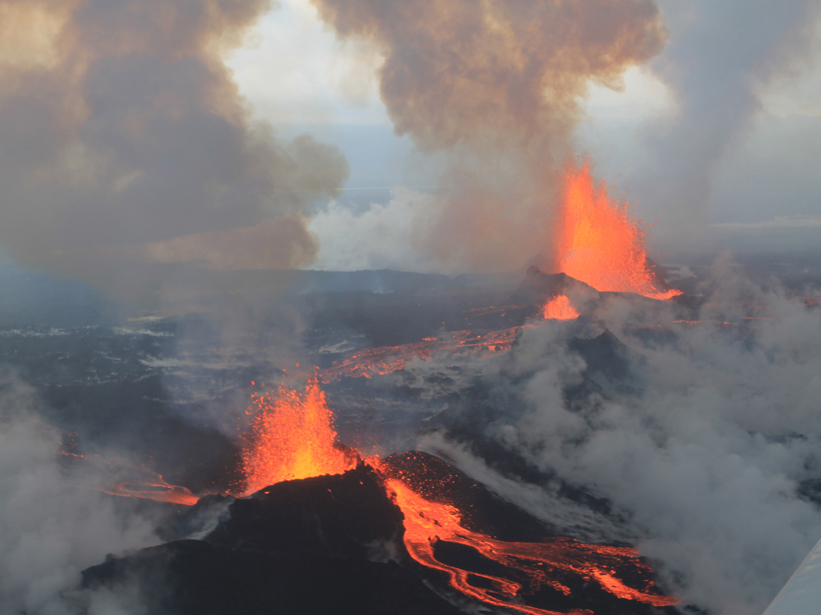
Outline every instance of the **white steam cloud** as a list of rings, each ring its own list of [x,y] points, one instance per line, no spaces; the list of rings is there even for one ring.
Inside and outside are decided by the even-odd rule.
[[[59,461],[60,437],[56,431],[38,420],[34,411],[36,400],[31,390],[12,376],[4,374],[0,383],[0,549],[0,603],[4,614],[68,615],[85,603],[92,613],[105,614],[132,612],[136,605],[129,606],[118,597],[118,611],[101,596],[79,594],[77,590],[81,570],[100,563],[107,555],[158,543],[151,521],[134,514],[126,514],[114,506],[113,498],[93,489],[101,479],[88,467],[68,471]]]
[[[821,506],[799,491],[821,476],[821,312],[781,292],[766,292],[742,277],[725,257],[717,263],[703,289],[708,298],[701,310],[699,326],[675,325],[672,305],[649,309],[631,298],[614,296],[602,304],[581,336],[594,338],[607,329],[626,345],[616,352],[627,367],[627,375],[614,378],[588,366],[580,355],[568,349],[567,340],[578,333],[578,324],[553,321],[526,330],[512,352],[471,366],[493,389],[519,401],[519,411],[498,407],[481,432],[547,473],[608,500],[645,555],[656,561],[667,588],[684,600],[718,615],[758,615],[767,605],[821,535]],[[556,503],[540,503],[531,484],[517,490],[508,479],[491,479],[485,464],[469,457],[459,443],[444,447],[469,472],[548,521],[565,525]],[[601,519],[601,530],[613,540],[622,538]],[[443,447],[443,442],[426,443],[430,451]],[[596,537],[588,528],[578,537]],[[580,521],[585,527],[596,520],[590,518]]]

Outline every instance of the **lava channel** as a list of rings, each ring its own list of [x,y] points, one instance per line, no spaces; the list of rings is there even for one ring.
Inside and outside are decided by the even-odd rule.
[[[422,566],[445,573],[451,587],[465,595],[490,605],[534,615],[560,615],[556,612],[523,604],[520,599],[548,586],[565,596],[572,594],[568,579],[596,583],[603,590],[621,599],[662,607],[671,606],[680,602],[675,598],[658,593],[652,580],[653,570],[641,560],[634,548],[585,544],[569,538],[557,538],[539,542],[505,542],[465,528],[462,524],[462,515],[456,507],[423,498],[401,480],[390,478],[385,483],[404,515],[404,543],[411,557]],[[470,547],[487,559],[504,567],[506,575],[469,571],[442,562],[436,557],[435,550],[440,541]],[[641,579],[641,588],[630,587],[619,576],[619,571],[629,571],[631,577]],[[569,615],[592,615],[592,611],[585,609],[571,609]]]

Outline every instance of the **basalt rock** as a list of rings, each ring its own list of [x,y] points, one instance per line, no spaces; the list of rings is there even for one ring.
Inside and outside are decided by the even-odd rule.
[[[183,540],[143,550],[126,558],[112,559],[83,571],[83,586],[90,590],[104,588],[115,590],[127,587],[147,613],[172,613],[176,615],[389,615],[457,615],[460,611],[435,594],[413,573],[393,562],[381,563],[364,560],[334,558],[300,553],[241,551],[215,546],[203,541]]]

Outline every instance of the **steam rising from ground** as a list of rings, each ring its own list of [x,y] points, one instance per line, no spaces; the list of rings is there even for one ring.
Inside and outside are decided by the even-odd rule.
[[[265,0],[127,1],[87,0],[40,2],[1,0],[0,9],[4,45],[0,46],[0,177],[4,187],[0,203],[5,215],[0,240],[17,261],[94,278],[123,276],[134,257],[151,262],[200,262],[215,269],[303,267],[315,257],[316,247],[300,221],[308,206],[320,197],[333,195],[347,177],[348,167],[341,153],[304,135],[291,141],[278,140],[270,128],[254,124],[220,55],[241,42],[244,30],[271,4]]]
[[[0,601],[4,612],[61,615],[75,612],[74,608],[86,603],[92,613],[104,614],[134,612],[123,608],[128,596],[80,595],[76,590],[81,570],[101,562],[106,554],[144,547],[157,542],[153,526],[147,519],[115,507],[113,498],[92,489],[106,480],[87,468],[69,470],[59,462],[60,438],[57,432],[35,418],[36,401],[30,389],[8,374],[3,374],[0,383],[0,491],[4,494],[0,503]]]
[[[314,0],[321,16],[343,39],[366,40],[374,44],[386,59],[378,72],[381,96],[398,134],[410,134],[424,151],[450,150],[454,157],[439,189],[445,206],[433,210],[418,234],[446,265],[498,270],[518,266],[543,248],[549,239],[549,204],[555,172],[568,155],[572,130],[581,116],[579,101],[587,95],[590,79],[616,89],[622,87],[622,74],[628,67],[645,62],[660,50],[666,37],[655,4],[650,0],[626,0],[586,3],[555,1],[528,3],[506,0],[483,2],[460,0],[389,2],[381,0]]]
[[[667,588],[687,601],[721,615],[755,615],[761,612],[821,535],[821,506],[807,495],[807,485],[821,477],[821,424],[818,402],[821,397],[821,312],[778,292],[765,292],[738,274],[729,260],[720,261],[703,288],[710,298],[701,310],[702,324],[692,327],[676,325],[670,305],[642,308],[633,299],[614,297],[602,306],[581,336],[597,336],[607,328],[625,344],[604,367],[589,369],[581,355],[568,349],[567,339],[580,333],[571,324],[552,321],[526,331],[511,353],[475,364],[495,401],[489,417],[471,407],[463,419],[481,424],[479,432],[545,471],[609,500],[635,537],[643,554],[660,561]],[[562,516],[537,500],[530,485],[517,492],[508,481],[497,479],[495,489],[531,509],[543,507],[546,520],[554,522]],[[462,466],[475,465],[474,474],[491,484],[485,464],[472,462],[458,446],[451,450]],[[720,324],[725,321],[742,322],[753,310],[769,319],[750,320],[742,327]],[[622,366],[626,372],[616,378],[608,369]],[[675,337],[655,327],[659,324],[675,332]]]

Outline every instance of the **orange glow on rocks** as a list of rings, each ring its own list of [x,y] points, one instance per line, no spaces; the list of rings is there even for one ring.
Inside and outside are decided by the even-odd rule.
[[[278,482],[330,474],[340,474],[356,466],[356,454],[338,446],[333,414],[326,404],[325,394],[313,380],[303,392],[281,386],[275,396],[252,395],[252,402],[256,412],[243,452],[246,480],[245,493],[250,494]]]
[[[557,226],[558,230],[554,253],[557,270],[588,284],[600,292],[631,292],[655,299],[669,299],[682,293],[677,290],[668,290],[648,266],[644,232],[640,224],[629,216],[625,205],[610,200],[605,185],[596,186],[591,175],[590,163],[586,162],[579,168],[570,168],[565,175],[563,193]]]
[[[559,295],[550,300],[544,307],[542,315],[544,319],[569,320],[574,319],[579,317],[579,313],[572,306],[567,296],[563,295]]]
[[[462,524],[461,512],[453,506],[434,502],[420,496],[401,480],[388,478],[386,484],[404,515],[404,544],[413,559],[424,566],[444,573],[452,587],[467,596],[491,605],[531,615],[559,615],[555,612],[523,604],[521,598],[544,587],[550,587],[566,596],[571,595],[571,589],[562,580],[574,579],[597,583],[600,588],[620,598],[660,607],[678,604],[678,599],[658,593],[652,580],[652,569],[641,561],[633,548],[584,544],[570,538],[557,538],[538,543],[506,542],[466,529]],[[503,566],[511,573],[509,578],[487,573],[468,571],[440,562],[435,556],[434,547],[439,540],[471,547],[484,557]],[[631,587],[618,576],[627,569],[631,577],[641,579],[641,588]],[[592,611],[573,609],[569,615],[592,615]]]

